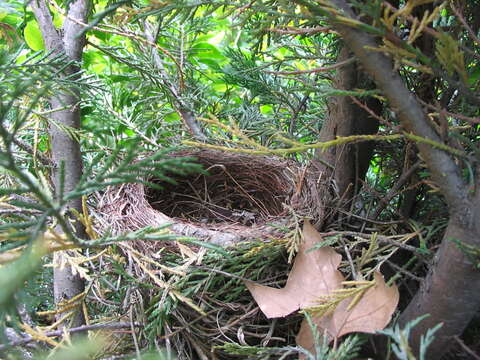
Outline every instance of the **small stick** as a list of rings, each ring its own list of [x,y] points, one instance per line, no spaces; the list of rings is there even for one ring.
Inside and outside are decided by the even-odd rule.
[[[50,337],[55,337],[62,336],[66,331],[70,334],[88,331],[104,329],[115,329],[130,328],[131,326],[138,327],[143,327],[143,325],[138,323],[133,324],[129,323],[121,323],[99,324],[88,325],[67,329],[57,330],[44,333],[45,336]],[[36,340],[32,337],[29,336],[13,341],[8,344],[0,345],[0,352],[8,348],[27,344]]]
[[[349,64],[355,61],[355,58],[351,58],[328,66],[317,68],[307,70],[285,71],[274,71],[264,70],[265,74],[266,73],[277,75],[291,75],[308,74],[312,73],[325,72],[333,70]]]
[[[473,351],[457,336],[454,337],[454,338],[464,351],[468,353],[472,358],[476,360],[480,360],[480,356],[478,355]]]

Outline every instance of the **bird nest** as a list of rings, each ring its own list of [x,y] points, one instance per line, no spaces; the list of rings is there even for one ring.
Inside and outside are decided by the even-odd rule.
[[[149,181],[161,187],[146,187],[142,184],[128,184],[113,188],[106,192],[100,200],[97,208],[101,216],[102,228],[118,233],[134,230],[147,226],[159,226],[171,223],[171,230],[179,235],[192,236],[221,245],[230,245],[246,239],[257,238],[274,231],[272,224],[285,224],[290,216],[307,216],[315,220],[321,219],[322,205],[317,192],[315,172],[309,167],[301,166],[295,162],[272,157],[257,156],[208,150],[189,150],[170,155],[178,157],[193,157],[202,166],[206,173],[182,176],[178,175],[169,175],[175,182],[169,182],[153,177]]]
[[[270,284],[284,286],[289,268],[287,246],[293,237],[298,239],[298,221],[302,216],[321,221],[323,205],[317,192],[319,176],[312,166],[302,166],[293,161],[270,157],[262,157],[208,150],[189,150],[170,155],[178,157],[192,157],[203,166],[205,173],[185,176],[173,175],[174,184],[154,177],[149,180],[162,188],[149,188],[142,184],[127,184],[112,188],[102,195],[97,205],[101,230],[119,234],[151,226],[170,224],[169,229],[179,235],[196,237],[201,240],[223,246],[228,256],[221,255],[215,251],[179,243],[177,247],[157,243],[137,241],[118,245],[124,255],[131,278],[138,279],[138,290],[128,289],[129,293],[135,292],[145,300],[140,307],[147,324],[145,331],[145,343],[152,347],[152,343],[175,352],[179,359],[232,359],[245,358],[241,353],[244,346],[249,345],[263,349],[293,345],[301,317],[297,316],[270,321],[261,313],[243,284],[242,279],[258,281],[267,278]]]

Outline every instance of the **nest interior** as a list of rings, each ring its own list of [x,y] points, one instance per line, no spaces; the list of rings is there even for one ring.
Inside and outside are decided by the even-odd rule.
[[[173,218],[178,218],[197,223],[236,223],[247,225],[263,223],[269,218],[283,215],[285,211],[284,204],[290,196],[292,188],[292,172],[289,172],[288,161],[263,157],[253,157],[245,155],[214,151],[203,150],[194,152],[182,152],[173,156],[193,156],[198,163],[202,165],[207,174],[197,174],[185,176],[173,176],[174,184],[168,183],[154,178],[149,181],[161,186],[162,190],[151,188],[146,189],[146,199],[153,208]]]

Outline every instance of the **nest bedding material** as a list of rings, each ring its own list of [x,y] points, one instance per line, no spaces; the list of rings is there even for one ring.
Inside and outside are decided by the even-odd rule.
[[[298,331],[302,316],[298,315],[273,321],[266,318],[260,311],[241,281],[237,276],[243,276],[252,280],[267,279],[282,286],[287,276],[288,268],[284,244],[279,241],[267,244],[260,242],[244,243],[229,249],[229,257],[219,257],[212,253],[206,253],[200,266],[192,266],[187,275],[174,280],[175,288],[190,297],[193,303],[201,306],[204,315],[199,314],[186,303],[178,301],[173,305],[171,296],[164,296],[164,291],[160,291],[152,300],[146,311],[149,325],[145,332],[153,332],[155,328],[162,335],[154,337],[161,347],[167,338],[179,359],[194,359],[203,358],[223,360],[248,358],[231,348],[232,345],[253,346],[265,349],[267,347],[281,347],[295,342],[295,335]],[[165,262],[176,264],[182,261],[176,253],[165,252]],[[166,316],[159,316],[160,312]]]
[[[255,222],[261,222],[273,216],[278,216],[285,213],[285,209],[282,205],[287,199],[292,181],[292,174],[289,170],[293,164],[288,162],[264,157],[250,157],[243,155],[234,155],[210,151],[202,151],[193,155],[208,173],[182,178],[176,178],[176,184],[160,184],[165,188],[160,191],[149,189],[147,193],[150,202],[154,208],[170,216],[177,218],[184,218],[193,222],[216,223],[228,222],[233,223],[240,223],[251,225]]]
[[[162,190],[147,188],[142,184],[128,184],[112,188],[103,195],[98,204],[101,227],[115,233],[137,230],[146,226],[161,226],[171,223],[170,230],[179,235],[196,237],[217,244],[225,246],[248,239],[265,237],[275,233],[275,228],[286,223],[289,214],[293,212],[298,215],[321,219],[323,210],[316,188],[317,177],[312,169],[300,166],[293,161],[279,159],[274,157],[263,157],[209,150],[189,150],[176,153],[171,156],[180,157],[193,157],[204,167],[206,174],[173,177],[174,184],[160,181],[154,178],[148,180],[161,186]]]

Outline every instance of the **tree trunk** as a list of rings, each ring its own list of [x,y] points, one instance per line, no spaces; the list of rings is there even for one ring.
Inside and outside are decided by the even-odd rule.
[[[480,291],[480,274],[475,265],[458,247],[452,240],[458,240],[465,244],[478,246],[480,238],[480,228],[478,224],[473,228],[466,227],[451,220],[447,228],[442,244],[436,255],[434,263],[431,267],[419,290],[399,319],[400,324],[404,325],[409,321],[427,313],[431,315],[417,325],[410,340],[411,347],[417,352],[420,344],[420,335],[425,334],[427,330],[435,326],[440,322],[444,323],[441,329],[437,334],[435,342],[429,348],[428,359],[440,359],[446,352],[453,337],[461,334],[471,320],[480,310],[480,303],[477,298]],[[477,210],[474,218],[479,219],[480,215]]]
[[[338,197],[342,200],[340,206],[349,210],[351,198],[357,193],[361,183],[365,178],[373,153],[374,146],[373,142],[363,142],[359,144],[350,144],[333,147],[323,151],[317,151],[314,158],[332,165],[333,169],[324,169],[325,173],[330,173],[334,181]],[[322,128],[318,140],[322,142],[333,140],[338,137],[366,134],[376,134],[380,123],[366,111],[357,105],[347,96],[335,96],[329,103],[329,115]],[[335,89],[344,90],[351,90],[361,88],[371,88],[371,81],[360,71],[356,63],[351,63],[338,69],[334,82]],[[381,110],[381,104],[377,99],[369,98],[366,104],[371,110],[378,114]],[[353,56],[345,45],[340,51],[337,62],[342,62]],[[327,188],[320,191],[325,194],[329,193],[329,184],[325,184]]]
[[[68,193],[74,189],[82,174],[82,158],[79,143],[75,137],[65,132],[65,127],[75,130],[80,128],[80,94],[78,89],[73,87],[56,94],[49,100],[51,109],[66,108],[62,110],[53,112],[51,116],[52,122],[49,129],[52,157],[54,168],[52,174],[56,197],[60,196],[59,192],[63,185],[63,193]],[[68,61],[80,62],[86,37],[78,35],[84,27],[77,22],[85,23],[87,18],[88,4],[87,0],[78,0],[70,3],[68,14],[65,18],[63,28],[61,33],[54,27],[47,3],[43,0],[33,0],[31,5],[41,30],[46,49],[56,55],[61,54],[66,56]],[[78,275],[74,275],[70,267],[66,266],[62,269],[54,267],[54,295],[56,304],[76,296],[84,291],[84,282]],[[86,322],[80,308],[71,321],[71,325],[75,327],[82,326]],[[71,65],[65,69],[63,75],[72,79],[71,75],[76,73],[79,69],[78,65]],[[74,199],[66,206],[81,212],[81,199]],[[77,219],[75,227],[76,235],[84,238],[84,229]],[[58,260],[63,254],[55,254],[54,263],[58,264]],[[60,170],[63,166],[64,173],[62,186]]]

